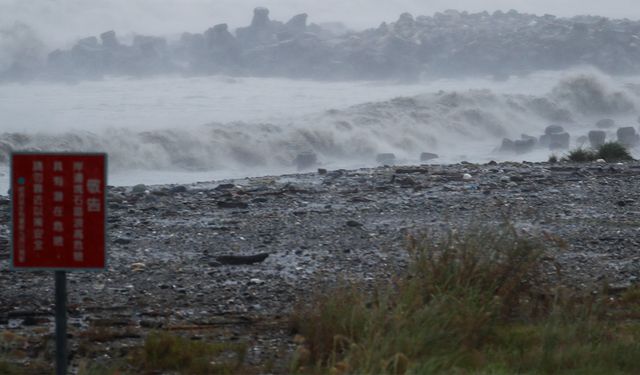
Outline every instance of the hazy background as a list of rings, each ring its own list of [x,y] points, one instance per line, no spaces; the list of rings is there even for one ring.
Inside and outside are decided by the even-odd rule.
[[[438,163],[499,160],[546,160],[550,151],[542,146],[524,155],[494,152],[505,137],[516,140],[523,134],[539,137],[548,125],[560,121],[572,135],[572,147],[581,145],[578,137],[586,135],[602,117],[614,119],[619,126],[638,126],[640,111],[640,76],[609,76],[589,67],[578,66],[558,71],[535,71],[519,76],[436,79],[429,78],[407,82],[321,82],[273,77],[181,76],[156,76],[140,79],[107,76],[98,80],[8,82],[0,84],[0,195],[7,190],[9,150],[102,151],[110,153],[110,183],[125,185],[187,182],[297,172],[296,159],[303,152],[317,153],[319,166],[331,169],[374,166],[376,153],[395,153],[399,164],[418,164],[421,151],[439,153]],[[640,7],[633,0],[488,0],[260,0],[0,0],[0,72],[16,61],[44,61],[49,51],[58,48],[68,49],[81,38],[113,29],[125,44],[134,33],[177,38],[183,32],[201,33],[215,24],[228,23],[231,30],[250,24],[255,6],[269,7],[271,19],[285,21],[302,12],[309,13],[309,23],[341,22],[354,29],[375,28],[383,21],[394,22],[403,11],[422,16],[449,9],[473,12],[515,9],[520,12],[566,17],[588,14],[610,17],[640,19]],[[616,128],[607,130],[609,139],[614,138]]]
[[[521,12],[567,16],[590,14],[619,18],[640,18],[640,9],[636,0],[485,0],[321,0],[134,0],[0,0],[0,28],[20,22],[30,25],[48,45],[56,47],[72,43],[77,37],[97,34],[106,30],[114,29],[121,35],[132,32],[159,35],[177,34],[184,31],[201,32],[216,23],[227,23],[233,28],[246,25],[251,21],[253,7],[260,6],[269,7],[272,19],[285,20],[296,14],[304,12],[310,14],[310,22],[341,21],[351,27],[359,29],[377,26],[381,22],[395,20],[401,12],[410,12],[416,15],[429,15],[435,12],[450,9],[473,11],[488,11],[516,9]]]

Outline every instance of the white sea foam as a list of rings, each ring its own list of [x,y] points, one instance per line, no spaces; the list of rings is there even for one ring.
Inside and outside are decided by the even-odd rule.
[[[110,153],[111,183],[172,183],[295,172],[293,161],[298,152],[314,151],[321,165],[330,168],[373,166],[376,153],[394,152],[400,163],[417,163],[421,151],[440,153],[439,162],[506,160],[542,160],[549,156],[547,149],[524,155],[496,154],[494,150],[504,137],[517,138],[523,133],[539,136],[550,123],[560,123],[575,136],[586,134],[599,118],[613,118],[621,125],[636,125],[640,101],[637,88],[638,78],[630,77],[615,79],[591,71],[544,73],[498,82],[487,80],[445,80],[416,84],[353,82],[320,82],[273,79],[216,77],[200,78],[160,78],[144,80],[112,79],[68,85],[46,83],[0,85],[0,153],[9,149],[61,151],[104,151]],[[6,191],[6,166],[0,177],[0,191]]]

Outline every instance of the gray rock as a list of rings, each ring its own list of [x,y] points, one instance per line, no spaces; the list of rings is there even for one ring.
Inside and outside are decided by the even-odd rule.
[[[396,179],[396,175],[394,175],[393,178],[393,182],[397,183],[401,186],[404,187],[411,187],[417,185],[417,182],[412,178],[408,176],[398,177]]]
[[[638,144],[640,140],[640,135],[637,134],[634,127],[622,127],[617,129],[617,138],[618,142],[626,146],[634,146]]]
[[[238,28],[236,31],[236,37],[245,48],[251,48],[272,43],[276,41],[273,24],[269,17],[269,11],[267,8],[259,7],[254,9],[254,15],[250,26],[243,28]]]
[[[615,122],[613,119],[607,119],[609,118],[605,119],[602,119],[596,122],[596,127],[600,129],[609,129],[614,127],[616,123]]]
[[[516,154],[522,154],[530,152],[533,150],[536,144],[536,139],[534,138],[530,138],[526,139],[516,140],[513,143],[513,150],[514,150]]]
[[[503,138],[502,143],[500,147],[500,151],[503,152],[513,152],[515,149],[514,141],[512,140],[507,138]]]
[[[587,135],[581,135],[583,136],[578,136],[576,139],[576,143],[580,146],[578,147],[583,147],[588,141],[589,139]]]
[[[180,193],[186,193],[188,190],[186,186],[180,185],[181,186],[176,186],[171,188],[169,191],[169,192],[173,194]]]
[[[269,15],[269,11],[267,8],[261,7],[256,7],[254,10],[254,15],[251,23],[251,27],[258,28],[262,28],[267,26],[270,22]]]
[[[601,130],[593,130],[588,133],[588,137],[590,144],[592,148],[598,148],[604,144],[606,140],[606,132],[605,132]]]
[[[117,39],[115,31],[111,30],[103,33],[100,35],[101,43],[102,41],[102,46],[108,49],[114,49],[118,47],[119,43]]]
[[[285,24],[287,30],[295,35],[305,33],[307,26],[307,20],[308,16],[305,12],[294,16]]]
[[[545,128],[545,135],[550,135],[564,133],[564,129],[562,126],[558,125],[550,125]]]
[[[161,67],[165,73],[216,73],[221,71],[233,73],[338,79],[369,78],[381,79],[418,77],[426,70],[435,77],[455,74],[488,75],[504,80],[513,74],[545,69],[563,69],[581,63],[592,65],[611,73],[638,73],[640,66],[631,42],[637,33],[636,21],[556,18],[546,15],[541,17],[516,13],[490,13],[447,12],[415,17],[405,12],[394,22],[381,24],[379,28],[348,32],[342,24],[307,25],[307,14],[298,14],[286,23],[271,20],[267,8],[256,8],[250,25],[236,29],[235,36],[226,29],[218,34],[230,44],[209,43],[209,35],[185,33],[179,42],[165,54],[151,54],[150,58],[138,63],[145,53],[141,48],[118,44],[112,33],[107,35],[102,44],[87,39],[74,53],[57,50],[48,56],[57,63],[46,67],[60,67],[60,74],[75,77],[86,75],[146,73],[149,66]],[[590,83],[590,78],[564,81],[555,92],[591,114],[619,112],[634,109],[626,93],[611,94]],[[530,103],[543,112],[550,121],[564,122],[572,120],[569,111],[551,100]],[[225,47],[213,53],[211,46],[237,45],[232,58],[224,53]],[[118,51],[115,55],[104,51]]]
[[[546,134],[540,137],[540,141],[539,142],[542,147],[547,147],[551,150],[568,149],[570,144],[570,135],[567,133],[561,133],[557,134]]]
[[[396,160],[396,158],[395,154],[391,153],[381,153],[376,156],[376,159],[377,163],[384,165],[391,165],[395,164]]]
[[[420,161],[425,162],[423,161],[428,161],[439,158],[439,155],[435,154],[436,153],[422,152],[420,156]]]
[[[146,190],[147,192],[147,186],[143,184],[139,184],[134,186],[133,185],[132,192],[135,193],[144,193]]]
[[[348,220],[346,223],[347,226],[350,227],[362,227],[363,225],[363,224],[354,220]]]
[[[227,183],[225,184],[221,184],[217,186],[214,190],[219,191],[224,191],[228,190],[233,189],[237,186],[236,185],[232,183]]]
[[[314,167],[317,163],[317,155],[312,152],[304,152],[297,155],[293,162],[296,166],[298,170],[302,170]]]

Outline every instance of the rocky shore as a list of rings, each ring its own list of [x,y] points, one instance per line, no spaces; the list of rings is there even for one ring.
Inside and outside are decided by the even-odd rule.
[[[285,365],[293,344],[286,321],[295,303],[343,280],[370,281],[391,276],[406,265],[405,238],[408,233],[427,231],[437,233],[445,229],[509,220],[518,228],[555,243],[547,274],[570,287],[597,291],[606,282],[614,290],[626,288],[638,282],[640,260],[638,237],[640,226],[640,163],[547,164],[525,162],[387,167],[349,171],[342,170],[171,186],[110,187],[108,198],[108,270],[97,273],[74,273],[69,275],[69,323],[72,363],[77,366],[82,357],[107,363],[126,354],[131,347],[139,346],[148,332],[160,329],[187,333],[195,339],[211,338],[248,344],[246,363],[257,366],[270,362]],[[0,351],[25,367],[33,361],[52,358],[53,338],[53,274],[49,272],[9,272],[9,200],[0,198],[0,330],[14,339],[1,341]]]

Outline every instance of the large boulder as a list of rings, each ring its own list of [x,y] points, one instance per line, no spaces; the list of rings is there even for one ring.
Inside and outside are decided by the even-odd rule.
[[[541,146],[546,147],[552,150],[564,149],[568,149],[570,144],[570,135],[565,132],[564,133],[550,134],[546,134],[541,136],[539,142]]]
[[[413,16],[409,13],[403,13],[396,22],[393,27],[394,32],[398,35],[404,38],[411,38],[415,33],[415,21]]]
[[[512,139],[507,138],[503,138],[501,145],[499,149],[502,152],[514,152],[515,149],[514,142]]]
[[[236,31],[236,35],[241,44],[247,48],[252,48],[258,46],[271,44],[277,41],[276,34],[278,30],[278,24],[283,25],[280,23],[275,23],[270,20],[269,15],[269,11],[267,8],[259,7],[254,9],[254,15],[250,26],[242,28],[238,28]]]
[[[427,152],[423,152],[420,156],[420,161],[423,162],[428,161],[439,158],[439,155],[434,153]]]
[[[626,146],[632,147],[637,145],[640,141],[640,135],[637,134],[635,128],[631,127],[622,127],[617,130],[617,138],[618,142]]]
[[[229,32],[227,24],[218,24],[213,27],[208,29],[204,34],[205,41],[208,48],[215,47],[222,45],[227,45],[235,43],[235,37]]]
[[[90,36],[92,37],[88,37],[80,39],[73,48],[72,50],[75,49],[85,49],[98,50],[102,48],[99,44],[98,39],[94,36]]]
[[[516,154],[524,154],[532,151],[534,148],[536,144],[536,139],[526,138],[528,139],[524,139],[516,140],[514,142],[514,150]]]
[[[100,34],[100,36],[101,42],[103,47],[109,49],[115,49],[119,47],[119,42],[116,35],[115,31],[111,30]]]
[[[308,16],[305,12],[294,16],[284,25],[287,31],[295,35],[301,34],[307,31],[307,20]]]
[[[229,32],[227,24],[218,24],[204,32],[204,51],[197,52],[200,58],[199,63],[201,68],[206,71],[212,73],[212,72],[227,71],[235,69],[240,65],[241,55],[241,46],[235,37]]]
[[[564,133],[564,129],[562,126],[553,124],[555,125],[550,125],[545,128],[545,135],[559,134]]]
[[[266,8],[262,7],[258,7],[254,9],[254,15],[250,27],[257,29],[261,29],[266,28],[270,25],[269,10]]]
[[[592,148],[598,148],[604,144],[606,140],[606,132],[601,130],[593,130],[588,133],[588,137],[590,144]]]
[[[376,156],[376,159],[377,163],[384,165],[391,165],[395,164],[396,160],[396,158],[395,154],[391,153],[381,153]]]
[[[311,168],[317,165],[317,156],[314,152],[310,152],[305,152],[298,154],[294,160],[294,164],[295,164],[298,170],[302,170]]]
[[[600,129],[609,129],[614,127],[616,123],[615,122],[613,119],[607,118],[606,119],[602,119],[596,122],[596,127]]]
[[[537,144],[537,138],[525,134],[521,134],[521,139],[513,140],[506,138],[503,139],[501,146],[499,150],[502,152],[512,152],[518,154],[524,154],[529,152],[533,150]]]

